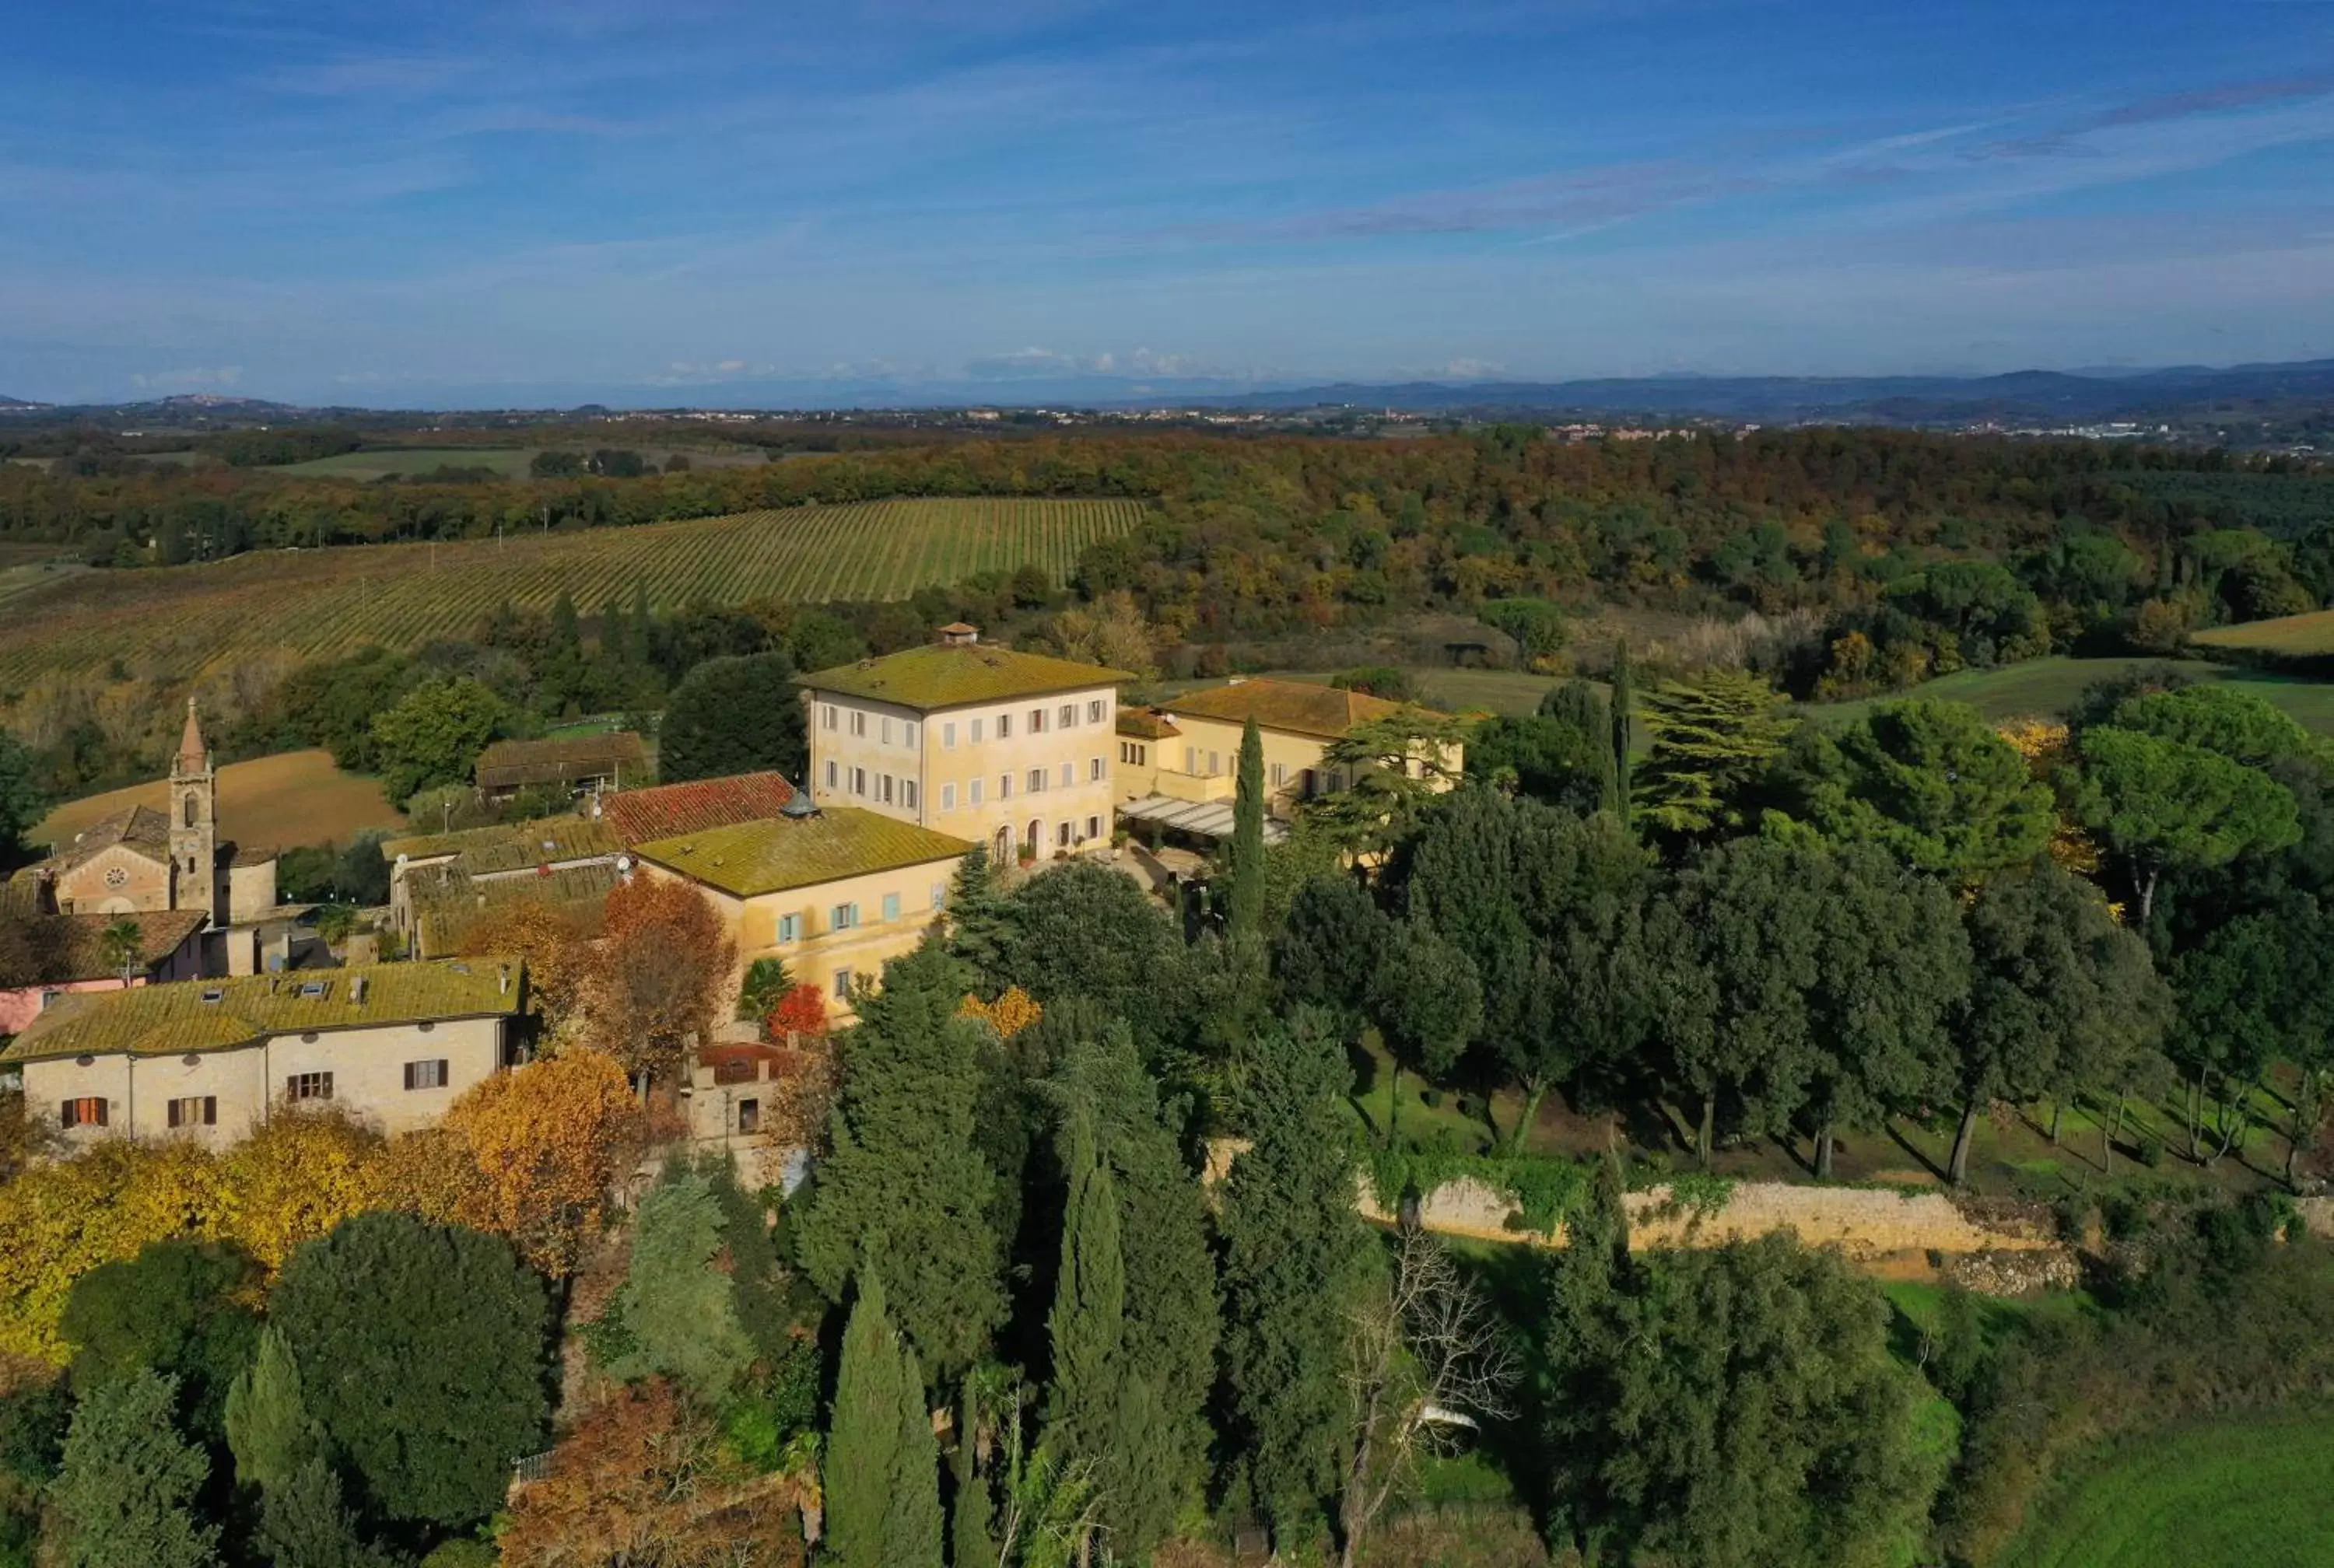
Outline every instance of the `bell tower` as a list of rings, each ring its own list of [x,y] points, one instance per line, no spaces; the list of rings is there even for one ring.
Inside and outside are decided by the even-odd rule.
[[[173,909],[203,910],[216,925],[218,919],[218,896],[216,774],[199,725],[195,699],[189,697],[181,743],[170,772],[169,804]]]

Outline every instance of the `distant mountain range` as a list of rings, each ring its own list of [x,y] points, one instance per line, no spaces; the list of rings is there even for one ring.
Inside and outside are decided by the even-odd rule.
[[[406,409],[543,410],[579,409],[776,410],[1034,408],[1134,410],[1186,408],[1293,412],[1339,408],[1452,415],[1931,425],[2058,425],[2196,418],[2334,404],[2334,359],[2307,361],[2144,370],[2027,370],[1987,377],[1905,376],[1817,378],[1667,376],[1565,380],[1250,385],[1220,379],[1163,380],[1089,375],[922,382],[748,380],[695,386],[438,388],[402,405]],[[366,410],[342,406],[325,409],[207,392],[126,404],[62,408],[0,396],[0,411],[19,416],[42,412],[212,426],[253,420],[361,417]]]

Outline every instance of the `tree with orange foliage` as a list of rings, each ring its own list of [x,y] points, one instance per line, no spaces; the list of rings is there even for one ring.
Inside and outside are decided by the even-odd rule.
[[[486,911],[462,933],[458,951],[470,957],[518,957],[526,962],[529,993],[541,1015],[547,1033],[555,1036],[581,1005],[592,961],[592,945],[584,922],[569,913],[532,899],[522,899]]]
[[[508,1239],[531,1265],[555,1280],[572,1272],[584,1238],[599,1223],[611,1186],[638,1150],[641,1114],[622,1067],[601,1052],[578,1048],[481,1082],[464,1092],[448,1111],[444,1126],[458,1140],[477,1176],[456,1193],[451,1218]]]
[[[223,1233],[243,1246],[272,1273],[304,1242],[324,1234],[351,1216],[380,1207],[381,1137],[338,1110],[302,1111],[285,1108],[221,1159]]]
[[[831,1028],[824,992],[816,986],[802,984],[788,988],[765,1019],[763,1034],[764,1041],[775,1044],[785,1043],[790,1035],[824,1037]]]
[[[641,1563],[664,1568],[796,1568],[805,1561],[796,1508],[799,1483],[786,1477],[753,1477],[726,1455],[710,1420],[689,1407],[662,1379],[622,1388],[587,1413],[552,1453],[547,1477],[519,1488],[498,1541],[505,1568],[616,1568]]]
[[[1002,1040],[1009,1040],[1043,1018],[1043,1006],[1018,985],[1009,986],[992,1002],[983,1002],[974,994],[966,994],[958,1010],[959,1016],[987,1023]]]
[[[687,883],[639,876],[610,891],[606,906],[605,936],[595,955],[587,987],[593,1041],[638,1079],[674,1075],[687,1048],[710,1038],[736,957],[735,947],[710,901]]]

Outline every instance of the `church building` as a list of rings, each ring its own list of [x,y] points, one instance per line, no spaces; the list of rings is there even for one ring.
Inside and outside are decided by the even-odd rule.
[[[180,746],[171,766],[164,811],[139,804],[113,813],[85,829],[48,861],[21,874],[34,880],[37,904],[50,913],[117,915],[175,910],[201,913],[214,928],[257,921],[276,907],[276,851],[242,849],[218,834],[217,774],[193,699],[189,698]]]

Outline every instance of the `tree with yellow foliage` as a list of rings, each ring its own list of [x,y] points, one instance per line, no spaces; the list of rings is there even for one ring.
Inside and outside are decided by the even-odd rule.
[[[984,1002],[972,993],[965,996],[958,1010],[958,1016],[987,1023],[1002,1040],[1009,1040],[1043,1018],[1043,1006],[1018,985],[1009,986],[993,1001]]]
[[[381,1137],[342,1111],[284,1110],[221,1158],[221,1229],[225,1236],[240,1244],[272,1275],[299,1245],[330,1231],[346,1217],[381,1207]]]
[[[458,1140],[477,1176],[456,1195],[451,1218],[506,1238],[534,1267],[556,1279],[572,1272],[584,1239],[599,1223],[611,1185],[638,1150],[641,1111],[621,1065],[601,1052],[579,1048],[484,1081],[466,1092],[448,1111],[445,1127]]]
[[[584,923],[571,914],[532,899],[520,899],[487,911],[464,931],[458,950],[470,957],[519,957],[526,967],[528,994],[543,1019],[546,1033],[555,1036],[574,1016],[582,1002],[592,959],[590,935]]]

